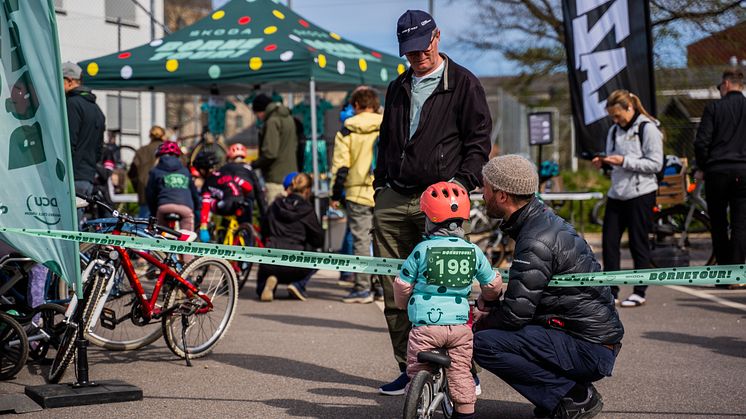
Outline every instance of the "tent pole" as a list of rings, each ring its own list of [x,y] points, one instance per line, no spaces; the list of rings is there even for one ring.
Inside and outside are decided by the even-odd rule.
[[[309,83],[310,104],[311,112],[311,127],[312,151],[313,173],[313,184],[314,206],[317,216],[320,216],[320,203],[318,198],[319,188],[319,172],[317,151],[318,149],[316,103],[316,87],[314,78],[312,76]]]

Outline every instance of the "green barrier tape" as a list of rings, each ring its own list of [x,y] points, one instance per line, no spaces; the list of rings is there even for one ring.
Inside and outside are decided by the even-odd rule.
[[[389,275],[397,275],[404,260],[397,259],[344,255],[328,253],[234,246],[203,243],[189,243],[164,239],[57,230],[0,228],[2,232],[104,245],[108,245],[199,256],[207,256],[247,262],[280,265],[305,268]],[[746,267],[742,265],[722,265],[720,266],[688,267],[601,272],[561,275],[552,278],[549,285],[562,287],[621,285],[695,285],[736,284],[746,282]],[[504,281],[508,281],[508,270],[498,269]]]

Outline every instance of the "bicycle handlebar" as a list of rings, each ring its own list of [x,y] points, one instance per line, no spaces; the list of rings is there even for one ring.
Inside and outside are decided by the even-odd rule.
[[[112,213],[113,217],[128,223],[135,225],[143,225],[155,234],[164,233],[174,237],[178,240],[185,241],[190,236],[179,231],[170,228],[166,226],[158,225],[155,217],[149,217],[148,219],[136,218],[112,208],[106,203],[89,196],[76,192],[76,196],[84,200],[90,204],[100,205]]]

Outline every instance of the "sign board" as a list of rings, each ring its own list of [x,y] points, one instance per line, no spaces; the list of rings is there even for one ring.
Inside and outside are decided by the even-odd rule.
[[[553,143],[554,139],[554,134],[552,114],[551,112],[534,112],[528,114],[528,129],[529,145],[547,145]]]

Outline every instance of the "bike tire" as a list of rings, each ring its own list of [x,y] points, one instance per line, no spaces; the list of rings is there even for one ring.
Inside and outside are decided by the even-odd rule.
[[[256,247],[256,235],[252,228],[242,224],[235,233],[235,237],[239,237],[244,242],[238,244],[247,247]],[[243,288],[249,279],[253,263],[251,262],[246,262],[236,261],[241,270],[237,273],[238,279],[238,287],[239,293]]]
[[[36,361],[39,361],[45,358],[50,347],[57,347],[61,336],[64,331],[64,316],[66,311],[65,307],[58,304],[48,303],[39,306],[34,309],[32,315],[32,319],[27,327],[26,332],[27,336],[31,337],[37,334],[42,333],[48,337],[44,339],[29,343],[29,357]]]
[[[440,405],[442,413],[445,419],[451,419],[455,411],[455,407],[450,395],[447,378],[445,370],[443,370],[443,387],[444,397]]]
[[[164,338],[169,348],[173,353],[181,358],[187,357],[183,347],[188,348],[190,358],[198,358],[206,355],[212,351],[228,329],[236,310],[238,295],[238,287],[236,275],[232,267],[227,261],[220,259],[200,257],[193,260],[186,265],[182,273],[182,277],[194,284],[205,294],[209,296],[213,304],[213,310],[203,314],[196,314],[191,316],[186,345],[182,342],[181,327],[181,316],[175,311],[162,319],[162,327]],[[191,300],[201,302],[202,300],[195,294],[190,300],[179,286],[175,285],[166,296],[165,307],[171,309]],[[205,332],[205,328],[217,325],[213,331]],[[192,333],[195,327],[199,328],[200,332]]]
[[[677,241],[679,236],[684,230],[684,224],[690,208],[685,205],[680,204],[665,208],[655,214],[654,219],[654,224],[659,224],[661,223],[671,225],[674,229],[674,240]],[[693,219],[701,225],[701,229],[687,230],[687,233],[696,233],[711,232],[711,222],[707,213],[696,209],[693,213]],[[715,265],[716,262],[714,250],[711,248],[709,257],[705,265]],[[685,245],[687,248],[691,244],[687,238]]]
[[[119,319],[113,330],[105,328],[100,319],[94,327],[86,331],[86,338],[94,345],[110,350],[118,351],[135,350],[151,344],[158,340],[162,335],[162,329],[158,321],[152,322],[145,325],[137,325],[132,320],[132,307],[140,304],[139,299],[125,274],[121,264],[121,260],[117,259],[116,264],[115,283],[110,291],[104,304],[104,308],[112,310]],[[154,265],[146,264],[136,273],[147,295],[152,295],[156,281],[147,279],[148,269]],[[150,253],[161,261],[166,259],[167,253],[154,251]],[[163,304],[163,296],[159,301]],[[161,295],[166,295],[162,291]]]
[[[599,226],[603,226],[603,221],[605,213],[605,209],[607,201],[607,198],[604,198],[597,201],[593,206],[591,210],[590,217],[590,222]]]
[[[432,386],[433,376],[429,371],[424,370],[417,373],[409,385],[405,400],[403,414],[403,419],[410,419],[427,418],[431,417],[428,413],[429,407],[433,399],[434,394]]]
[[[492,236],[481,239],[475,243],[485,254],[485,255],[490,262],[492,267],[499,268],[507,257],[507,252],[506,245],[499,241],[495,241],[496,237]]]
[[[29,345],[28,339],[22,325],[11,316],[4,313],[0,312],[0,380],[6,380],[14,377],[25,365],[28,357]]]
[[[84,304],[77,304],[71,316],[70,320],[66,324],[60,340],[56,355],[51,365],[47,375],[48,382],[53,383],[59,383],[76,352],[75,342],[79,326],[87,330],[96,305],[105,289],[106,283],[105,278],[99,274],[90,274],[92,275],[84,285]]]

